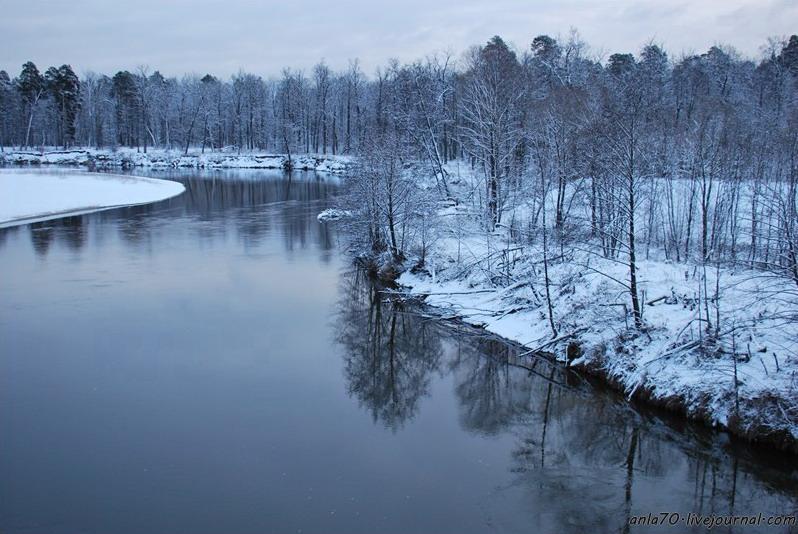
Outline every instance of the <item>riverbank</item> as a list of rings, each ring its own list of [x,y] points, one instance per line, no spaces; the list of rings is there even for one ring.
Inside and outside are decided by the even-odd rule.
[[[78,172],[47,173],[17,169],[0,171],[0,228],[14,226],[128,206],[147,204],[163,200],[182,194],[185,190],[184,185],[173,181],[131,176]]]
[[[604,255],[599,240],[589,237],[589,205],[580,205],[579,191],[566,191],[574,199],[570,225],[560,233],[550,228],[547,261],[550,296],[546,296],[543,242],[538,216],[541,205],[519,199],[517,207],[502,214],[505,222],[491,232],[485,232],[479,205],[468,197],[484,186],[470,169],[449,166],[451,199],[439,203],[425,223],[423,246],[404,247],[406,259],[396,264],[387,253],[371,262],[371,270],[381,278],[394,278],[408,296],[420,298],[444,317],[455,318],[524,346],[529,354],[544,353],[563,364],[602,379],[629,398],[660,407],[749,440],[798,454],[798,294],[794,282],[773,273],[750,268],[750,263],[702,264],[694,260],[668,261],[662,251],[641,241],[637,266],[638,295],[642,305],[642,327],[635,327],[630,301],[628,265],[623,257]],[[685,194],[686,183],[673,183],[675,194]],[[741,191],[744,207],[750,189]],[[649,235],[643,223],[639,235]],[[350,215],[357,226],[358,212]],[[646,214],[647,202],[639,210]]]
[[[403,272],[396,281],[408,296],[419,298],[443,317],[455,319],[483,329],[524,347],[530,355],[543,353],[564,365],[600,378],[627,397],[666,409],[754,442],[771,445],[783,450],[798,454],[798,435],[794,413],[796,377],[796,361],[791,349],[797,332],[776,318],[756,317],[767,311],[767,304],[753,297],[765,287],[755,281],[743,288],[742,276],[728,282],[740,284],[739,291],[728,290],[729,305],[748,310],[737,331],[734,355],[725,340],[716,344],[711,352],[679,337],[689,325],[696,310],[679,281],[684,279],[679,267],[648,264],[649,272],[657,270],[664,276],[657,280],[646,279],[648,287],[674,281],[673,290],[665,298],[646,305],[644,330],[636,331],[618,311],[617,292],[597,274],[578,274],[566,267],[551,270],[552,286],[556,286],[555,308],[560,329],[554,337],[535,281],[521,282],[505,287],[491,287],[486,284],[473,284],[442,269]]]
[[[628,398],[648,402],[756,442],[767,443],[798,454],[798,415],[796,405],[798,328],[787,317],[795,305],[795,292],[786,281],[770,278],[750,270],[707,272],[707,287],[721,287],[710,314],[719,316],[724,327],[731,325],[717,340],[704,339],[703,324],[697,320],[700,273],[696,266],[645,260],[639,264],[644,328],[634,328],[626,303],[628,295],[615,280],[624,280],[626,266],[587,251],[569,250],[564,258],[548,265],[555,329],[551,326],[545,303],[541,248],[527,245],[516,251],[504,285],[485,280],[485,268],[479,260],[506,246],[507,236],[500,231],[488,239],[442,237],[428,253],[425,268],[411,271],[412,259],[397,281],[409,295],[420,298],[446,316],[454,317],[524,346],[531,353],[545,352],[564,364],[604,379]]]
[[[285,169],[289,167],[289,155],[251,152],[238,153],[230,151],[214,152],[195,149],[189,150],[187,154],[180,150],[170,150],[151,148],[145,153],[136,149],[120,148],[116,150],[105,149],[43,150],[17,150],[0,153],[0,165],[29,166],[43,166],[52,165],[79,166],[91,168],[184,168],[275,169]],[[351,158],[347,156],[317,155],[302,154],[290,156],[290,167],[294,170],[302,170],[340,174],[344,174],[351,165]]]

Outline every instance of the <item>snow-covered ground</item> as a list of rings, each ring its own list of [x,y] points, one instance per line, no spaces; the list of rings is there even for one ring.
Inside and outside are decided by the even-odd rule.
[[[185,189],[182,184],[172,181],[148,178],[72,171],[68,172],[40,172],[25,170],[0,170],[0,228],[126,206],[151,203],[173,197],[182,193]]]
[[[107,168],[122,167],[177,168],[231,168],[274,169],[284,168],[288,159],[287,155],[228,151],[219,152],[191,150],[186,154],[181,150],[169,150],[149,148],[147,153],[128,148],[121,148],[116,150],[80,149],[62,151],[56,149],[40,151],[11,151],[0,153],[0,164],[13,165],[65,165]],[[346,173],[352,160],[347,156],[317,155],[292,155],[291,162],[294,169],[340,174]]]
[[[639,289],[643,306],[644,329],[634,329],[628,288],[628,264],[604,257],[598,246],[589,242],[551,243],[549,274],[556,336],[551,326],[546,302],[541,237],[520,240],[504,227],[486,235],[467,200],[456,206],[441,207],[433,224],[437,235],[427,245],[424,270],[405,271],[397,281],[412,295],[418,296],[445,316],[463,320],[525,346],[530,352],[547,352],[564,363],[602,377],[632,398],[642,399],[755,440],[760,439],[798,452],[798,288],[789,280],[746,267],[703,267],[693,261],[671,262],[653,249],[649,259],[638,262]],[[468,173],[451,169],[454,195],[463,199],[468,191],[478,190]],[[528,228],[524,220],[529,209],[520,203],[517,211],[507,217],[522,221],[516,228]],[[707,336],[706,316],[711,317],[711,336]],[[410,257],[405,265],[412,268],[418,258]]]

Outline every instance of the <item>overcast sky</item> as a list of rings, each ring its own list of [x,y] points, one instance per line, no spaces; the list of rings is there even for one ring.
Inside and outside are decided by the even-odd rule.
[[[391,57],[410,61],[435,51],[450,50],[457,54],[498,34],[520,49],[527,47],[534,36],[544,33],[555,36],[576,27],[595,53],[636,52],[652,38],[676,56],[683,52],[702,52],[715,43],[730,44],[746,55],[758,57],[767,38],[798,32],[798,1],[794,0],[431,0],[396,0],[389,2],[361,0],[287,0],[279,2],[246,0],[0,0],[0,68],[16,76],[23,61],[32,60],[43,70],[48,66],[70,63],[79,74],[91,70],[109,73],[145,65],[169,75],[192,73],[227,76],[242,69],[266,76],[277,75],[285,65],[307,69],[323,57],[330,66],[340,68],[356,57],[368,74]]]

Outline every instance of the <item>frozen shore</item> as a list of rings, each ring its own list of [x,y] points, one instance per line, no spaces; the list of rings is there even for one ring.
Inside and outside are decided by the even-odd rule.
[[[90,173],[79,171],[50,173],[21,170],[0,170],[0,228],[127,206],[152,203],[179,195],[184,191],[184,185],[172,181],[140,177]]]
[[[0,164],[21,166],[32,165],[58,165],[81,166],[92,168],[129,168],[138,167],[161,168],[229,168],[280,169],[287,168],[288,156],[280,154],[267,154],[251,152],[218,152],[191,150],[186,154],[181,150],[148,149],[147,153],[128,148],[121,148],[116,150],[83,149],[67,150],[19,150],[0,153]],[[302,170],[341,174],[346,172],[351,162],[348,156],[308,155],[303,154],[290,157],[293,170]]]

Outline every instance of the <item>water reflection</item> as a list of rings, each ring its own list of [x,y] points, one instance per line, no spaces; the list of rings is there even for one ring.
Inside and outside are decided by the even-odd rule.
[[[610,392],[598,389],[571,372],[544,359],[521,356],[518,349],[465,326],[443,326],[427,319],[422,313],[380,293],[363,274],[355,271],[345,277],[336,325],[340,328],[339,342],[345,347],[345,373],[348,389],[377,423],[400,433],[404,422],[419,414],[421,398],[428,394],[430,375],[437,372],[450,376],[459,406],[459,425],[471,435],[493,437],[511,436],[515,444],[508,454],[509,482],[496,489],[485,506],[494,513],[506,513],[505,506],[521,494],[529,531],[568,532],[645,532],[648,528],[629,526],[631,516],[666,511],[707,514],[785,514],[798,512],[798,471],[795,459],[772,452],[756,452],[702,428],[671,422],[666,416],[634,409]],[[665,532],[703,532],[706,528],[682,525],[656,528]],[[760,527],[761,532],[790,532],[789,527],[778,529]],[[738,531],[757,532],[756,528],[747,527]]]
[[[187,188],[182,196],[157,203],[35,223],[26,227],[0,230],[0,249],[11,234],[28,229],[32,246],[38,256],[44,259],[54,243],[76,252],[82,250],[90,239],[103,239],[102,232],[109,226],[115,226],[122,240],[143,250],[149,249],[154,233],[164,231],[164,227],[188,220],[196,237],[212,248],[214,239],[226,239],[232,233],[249,249],[255,248],[278,227],[286,250],[303,249],[311,245],[318,246],[325,251],[331,251],[335,244],[330,228],[316,222],[316,214],[327,206],[338,187],[336,178],[319,176],[308,172],[296,172],[288,176],[278,171],[216,171],[202,172],[182,170],[149,170],[135,169],[134,174],[181,181]],[[322,254],[322,261],[329,261],[330,254]]]
[[[54,238],[54,233],[53,224],[43,223],[33,223],[30,227],[32,245],[38,256],[45,258]],[[4,237],[9,234],[5,232],[0,232],[0,236]]]
[[[441,341],[434,326],[418,315],[405,313],[401,303],[393,299],[386,299],[376,286],[369,283],[365,274],[358,270],[343,279],[342,290],[343,296],[338,315],[339,332],[337,340],[345,349],[344,372],[348,386],[348,393],[356,398],[370,413],[374,421],[381,423],[395,432],[417,413],[420,399],[428,394],[431,374],[438,369],[442,353]]]

